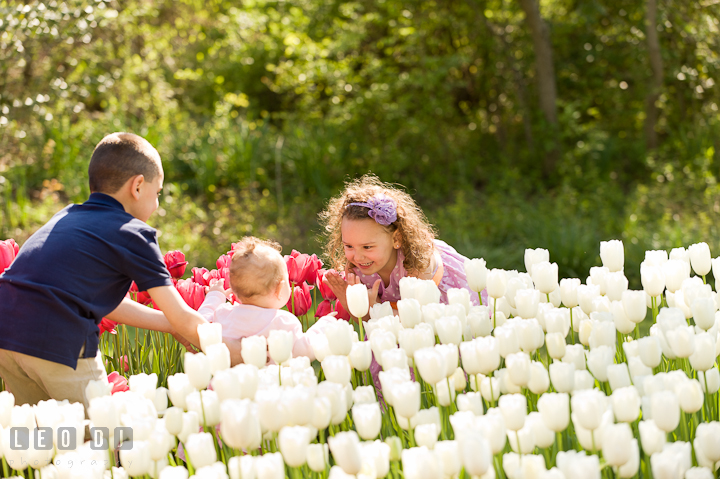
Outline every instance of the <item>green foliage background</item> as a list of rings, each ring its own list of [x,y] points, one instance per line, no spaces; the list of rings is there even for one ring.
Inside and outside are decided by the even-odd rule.
[[[532,40],[518,2],[502,0],[231,1],[227,0],[64,0],[20,2],[0,0],[0,236],[22,241],[66,202],[82,202],[88,195],[86,167],[94,145],[109,131],[136,131],[157,146],[165,162],[166,186],[161,208],[150,222],[160,229],[163,249],[183,249],[192,266],[212,266],[217,256],[244,233],[275,238],[289,251],[321,252],[317,214],[347,179],[369,172],[408,188],[437,227],[442,238],[470,257],[485,257],[490,266],[521,270],[524,247],[548,247],[563,276],[586,276],[590,266],[599,264],[599,240],[624,239],[631,287],[639,287],[638,265],[645,249],[668,248],[707,240],[716,256],[720,251],[717,227],[720,211],[717,180],[720,157],[720,74],[720,3],[712,1],[659,1],[658,27],[665,72],[659,125],[660,148],[647,152],[643,137],[644,105],[651,76],[645,37],[643,0],[541,0],[541,12],[550,27],[558,94],[560,157],[555,171],[543,171],[543,159],[553,145],[553,130],[545,124],[538,103]]]

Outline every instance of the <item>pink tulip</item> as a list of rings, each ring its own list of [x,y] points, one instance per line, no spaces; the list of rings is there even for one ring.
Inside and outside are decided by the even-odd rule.
[[[186,267],[188,263],[185,259],[185,255],[179,250],[174,250],[176,251],[171,251],[165,254],[164,259],[166,265],[170,273],[173,278],[180,278],[184,275]]]
[[[295,250],[293,250],[290,256],[285,256],[285,261],[288,269],[289,277],[291,284],[297,285],[303,282],[311,283],[315,283],[317,272],[322,266],[322,261],[318,259],[314,253],[312,256],[306,254],[302,254]]]
[[[333,312],[333,306],[331,302],[327,300],[322,300],[324,301],[320,302],[317,308],[315,313],[315,317],[319,318],[327,315],[332,312]]]
[[[318,269],[316,275],[315,283],[323,298],[326,300],[332,301],[337,299],[336,296],[330,287],[326,279],[326,275],[328,271],[323,269]]]
[[[2,274],[6,268],[10,266],[19,251],[19,247],[16,242],[12,239],[8,239],[6,240],[0,241],[0,274]]]
[[[112,386],[111,394],[115,394],[117,392],[123,392],[129,390],[127,379],[120,375],[117,371],[112,371],[108,376],[108,381]]]
[[[297,316],[304,316],[312,306],[312,298],[310,294],[311,286],[304,282],[299,286],[293,287],[292,294],[290,299],[287,304],[288,310]]]
[[[232,260],[232,258],[229,254],[224,254],[219,257],[216,262],[216,267],[220,270],[224,268],[229,268]]]
[[[206,268],[198,268],[196,267],[191,269],[192,276],[192,280],[196,283],[205,286],[209,286],[208,282],[208,278],[209,272]]]
[[[100,323],[99,326],[100,335],[105,334],[103,333],[108,332],[112,334],[117,334],[115,327],[116,327],[118,323],[110,320],[106,318],[103,318]]]
[[[205,286],[195,283],[191,279],[183,280],[182,279],[177,281],[176,288],[186,303],[193,309],[198,310],[205,298]]]

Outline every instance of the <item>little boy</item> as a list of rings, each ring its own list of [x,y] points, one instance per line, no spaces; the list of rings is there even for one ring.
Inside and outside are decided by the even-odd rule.
[[[103,317],[128,325],[178,334],[198,346],[197,326],[206,321],[186,305],[174,287],[157,243],[156,231],[145,223],[157,208],[164,177],[160,156],[153,146],[143,138],[129,133],[114,133],[105,137],[95,148],[89,166],[90,197],[84,204],[67,206],[28,239],[12,264],[0,277],[0,374],[19,405],[52,398],[87,404],[85,389],[88,381],[107,378],[99,350],[99,323]],[[161,311],[150,309],[124,297],[133,280],[141,290],[146,290]],[[239,341],[229,341],[232,363],[240,362]]]

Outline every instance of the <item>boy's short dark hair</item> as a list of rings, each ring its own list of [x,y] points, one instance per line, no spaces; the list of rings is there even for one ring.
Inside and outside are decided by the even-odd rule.
[[[152,182],[160,172],[160,158],[154,147],[146,139],[131,133],[118,132],[107,135],[97,144],[91,158],[88,171],[90,192],[115,193],[124,185],[127,180],[136,175],[143,175],[146,181]]]

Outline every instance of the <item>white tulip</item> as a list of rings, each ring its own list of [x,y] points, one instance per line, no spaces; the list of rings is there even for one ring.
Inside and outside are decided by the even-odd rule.
[[[692,268],[699,276],[705,276],[711,271],[711,256],[709,247],[707,243],[701,242],[689,246],[688,251]]]
[[[489,296],[496,299],[504,296],[507,288],[507,277],[504,270],[498,269],[491,269],[487,275],[487,291]]]
[[[346,290],[346,297],[350,314],[357,318],[362,318],[368,314],[369,310],[369,299],[367,287],[361,283],[348,286]]]
[[[644,453],[649,456],[661,451],[666,442],[666,434],[663,430],[659,429],[654,421],[650,420],[642,420],[638,424],[641,442]]]
[[[265,337],[260,335],[256,336],[252,336],[241,339],[241,355],[244,363],[253,365],[259,368],[261,368],[265,366],[267,362],[267,341]]]
[[[200,342],[201,350],[207,355],[207,347],[214,344],[218,344],[222,343],[222,323],[208,323],[198,324],[197,331]]]
[[[660,296],[665,288],[665,279],[660,266],[653,265],[643,262],[641,265],[641,281],[644,290],[649,296],[654,297]]]
[[[538,410],[544,423],[547,428],[555,432],[561,432],[567,428],[570,419],[569,408],[569,395],[566,393],[544,393],[538,400],[537,404]]]
[[[601,241],[600,246],[600,256],[604,267],[607,267],[610,272],[615,272],[622,271],[624,266],[624,248],[621,240],[612,240],[608,241]]]
[[[467,259],[464,263],[464,268],[470,289],[479,293],[486,287],[488,270],[487,269],[485,259]]]
[[[500,397],[498,405],[506,426],[509,430],[517,431],[523,427],[527,413],[527,398],[521,394],[509,394]]]

